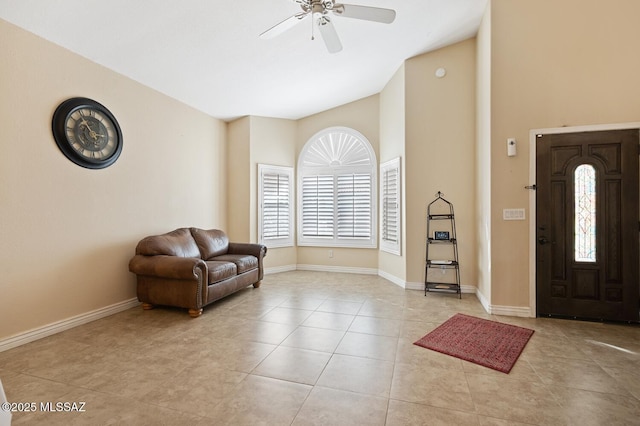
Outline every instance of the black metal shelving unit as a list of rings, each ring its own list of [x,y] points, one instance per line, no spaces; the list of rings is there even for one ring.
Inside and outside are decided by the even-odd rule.
[[[460,275],[454,210],[453,205],[443,197],[443,193],[439,191],[436,198],[427,206],[427,227],[426,250],[425,281],[425,293],[433,291],[437,292],[456,293],[461,299]]]

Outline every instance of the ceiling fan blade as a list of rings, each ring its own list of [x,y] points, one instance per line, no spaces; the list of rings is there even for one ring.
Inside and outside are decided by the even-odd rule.
[[[395,20],[396,13],[395,10],[365,6],[346,4],[336,4],[333,9],[335,15],[351,18],[371,21],[390,24]]]
[[[336,30],[330,19],[325,16],[318,19],[318,25],[319,31],[324,41],[327,48],[330,53],[336,53],[342,51],[342,45]]]
[[[303,20],[308,16],[309,16],[309,12],[300,12],[284,20],[265,31],[259,36],[262,39],[270,39],[275,37],[281,34],[294,26],[299,22]]]

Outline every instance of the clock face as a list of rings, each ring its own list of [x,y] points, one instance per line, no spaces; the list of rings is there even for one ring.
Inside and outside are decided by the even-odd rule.
[[[74,150],[88,161],[99,161],[110,158],[115,152],[117,148],[117,137],[114,123],[107,117],[97,110],[85,107],[76,109],[67,116],[66,127],[66,136],[69,143]]]
[[[122,135],[118,124],[114,116],[101,104],[86,98],[72,98],[60,104],[53,116],[53,134],[59,148],[71,161],[85,168],[97,169],[107,167],[116,161],[122,149]]]

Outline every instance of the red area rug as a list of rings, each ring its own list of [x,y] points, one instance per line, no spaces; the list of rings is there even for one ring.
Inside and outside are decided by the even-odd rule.
[[[509,373],[532,335],[534,331],[529,329],[474,317],[462,314],[456,314],[432,331],[413,344],[506,373]]]

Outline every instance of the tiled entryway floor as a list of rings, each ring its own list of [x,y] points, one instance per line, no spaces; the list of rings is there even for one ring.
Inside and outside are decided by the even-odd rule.
[[[0,378],[11,402],[86,402],[83,413],[48,412],[14,413],[13,425],[434,425],[640,425],[640,327],[553,319],[488,316],[474,295],[456,296],[405,290],[377,276],[297,271],[266,276],[260,289],[249,288],[205,308],[203,316],[192,320],[184,310],[161,308],[149,311],[136,308],[0,353]],[[412,343],[458,312],[531,328],[536,331],[512,371],[507,375],[416,346]]]

